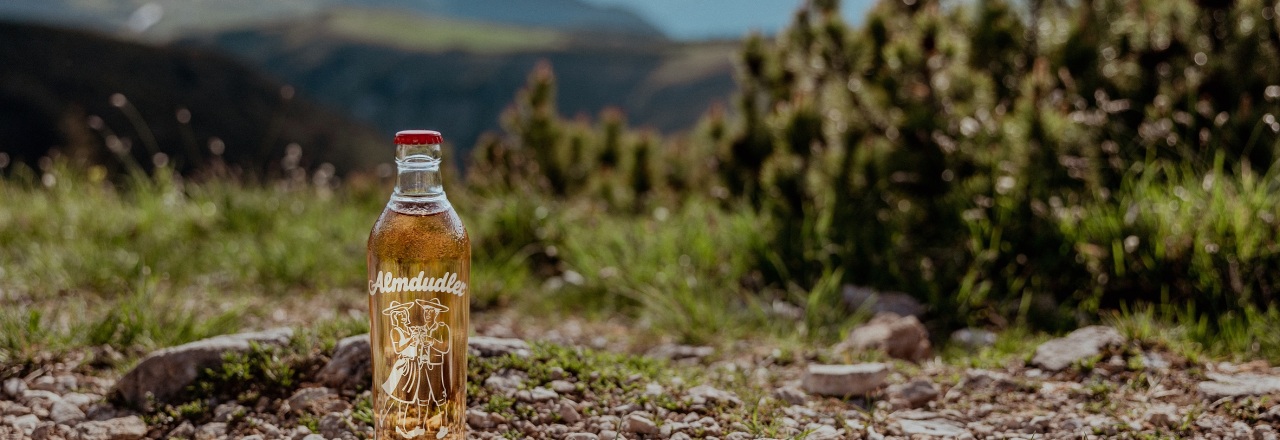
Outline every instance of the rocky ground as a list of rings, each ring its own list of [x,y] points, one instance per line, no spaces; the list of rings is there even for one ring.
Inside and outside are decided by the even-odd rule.
[[[490,337],[472,337],[468,419],[471,438],[612,439],[616,438],[713,439],[790,438],[826,439],[955,438],[1175,438],[1276,439],[1280,416],[1280,370],[1263,363],[1195,363],[1166,350],[1144,346],[1109,327],[1085,327],[994,369],[945,364],[932,355],[925,330],[915,318],[884,314],[854,331],[847,340],[824,355],[798,359],[780,353],[735,355],[707,347],[663,345],[640,357],[568,345]],[[342,439],[365,438],[370,434],[368,336],[352,336],[327,347],[307,347],[308,340],[287,329],[220,337],[154,352],[122,375],[95,368],[73,356],[3,380],[0,396],[0,438],[101,439],[181,438]],[[989,336],[978,333],[957,335],[961,343],[989,344]],[[878,362],[833,362],[862,358]]]

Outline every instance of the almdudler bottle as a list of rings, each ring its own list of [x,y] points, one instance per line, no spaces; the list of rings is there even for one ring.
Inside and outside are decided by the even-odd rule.
[[[374,430],[375,439],[465,439],[466,413],[467,338],[469,325],[470,240],[465,227],[445,196],[440,173],[442,136],[436,131],[414,130],[397,132],[395,139],[398,176],[395,190],[369,236],[367,253],[373,381],[372,385]]]

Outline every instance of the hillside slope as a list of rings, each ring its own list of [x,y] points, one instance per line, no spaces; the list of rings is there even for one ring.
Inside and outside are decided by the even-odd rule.
[[[372,153],[382,141],[373,131],[304,99],[295,98],[293,90],[229,58],[202,49],[158,47],[123,41],[86,32],[0,22],[0,58],[7,61],[0,64],[0,149],[19,161],[32,162],[54,148],[104,163],[118,164],[105,147],[110,136],[117,136],[139,163],[150,164],[155,153],[165,153],[178,167],[190,169],[213,161],[210,144],[221,142],[225,150],[221,156],[228,164],[254,172],[270,172],[291,142],[302,146],[301,166],[330,162],[342,170],[367,166],[390,157]]]
[[[615,38],[420,18],[378,12],[342,10],[319,19],[290,21],[188,38],[179,44],[222,49],[297,87],[302,92],[387,132],[406,127],[437,127],[446,131],[457,147],[469,148],[481,132],[498,129],[500,112],[510,103],[535,64],[541,60],[550,61],[560,83],[558,106],[568,115],[595,115],[605,107],[619,107],[634,124],[668,132],[690,128],[713,102],[726,102],[734,89],[732,55],[737,46],[726,43],[679,44],[645,39]]]

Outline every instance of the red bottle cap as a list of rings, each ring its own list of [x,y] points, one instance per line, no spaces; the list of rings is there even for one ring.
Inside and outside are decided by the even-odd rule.
[[[394,143],[398,145],[411,145],[434,144],[441,144],[443,141],[442,135],[437,131],[429,130],[404,130],[396,133]]]

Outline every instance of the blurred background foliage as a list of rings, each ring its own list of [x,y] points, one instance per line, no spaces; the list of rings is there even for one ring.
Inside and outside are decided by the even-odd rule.
[[[1240,350],[1280,356],[1280,344],[1265,336],[1279,319],[1274,305],[1280,288],[1280,170],[1276,167],[1280,104],[1280,24],[1275,6],[1258,1],[1108,0],[946,3],[933,0],[881,1],[858,28],[844,23],[836,0],[814,0],[795,13],[791,26],[774,37],[749,36],[736,54],[737,88],[732,106],[711,108],[687,134],[667,134],[631,127],[620,109],[567,118],[556,107],[557,82],[553,64],[539,63],[501,119],[502,132],[483,135],[465,159],[450,153],[447,189],[473,234],[475,306],[481,311],[517,307],[526,315],[567,312],[608,320],[622,315],[655,332],[692,343],[764,333],[831,340],[865,315],[842,298],[846,285],[907,293],[927,305],[926,319],[935,330],[972,326],[1058,331],[1118,313],[1187,323],[1199,342],[1229,335]],[[287,161],[261,181],[227,174],[217,163],[186,177],[159,165],[147,172],[117,152],[126,171],[114,179],[103,168],[55,154],[32,169],[15,163],[0,184],[7,209],[0,210],[0,287],[13,293],[0,324],[14,330],[61,319],[44,299],[82,290],[147,306],[179,292],[212,291],[243,301],[239,307],[220,307],[217,320],[175,336],[158,331],[141,335],[157,346],[218,331],[237,318],[265,318],[251,298],[363,289],[364,239],[391,182],[385,173],[308,169]],[[116,314],[84,316],[96,333],[127,328]],[[0,341],[14,351],[30,342],[12,335]]]
[[[1144,302],[1189,307],[1210,318],[1273,305],[1278,286],[1276,153],[1280,91],[1280,39],[1274,6],[1260,2],[1124,1],[1036,2],[1014,5],[998,0],[951,6],[930,0],[880,2],[860,29],[845,25],[835,1],[822,0],[797,11],[791,26],[776,38],[748,37],[739,53],[737,103],[731,110],[713,109],[691,135],[667,139],[627,128],[619,113],[605,112],[594,121],[561,119],[554,109],[555,78],[548,65],[539,67],[504,119],[505,136],[486,138],[478,147],[468,182],[480,191],[525,191],[561,199],[586,197],[617,213],[645,213],[649,206],[716,201],[726,209],[756,211],[760,238],[751,250],[752,270],[766,286],[812,290],[837,273],[840,282],[910,293],[929,305],[944,326],[1033,324],[1050,328],[1070,327],[1124,303]]]

